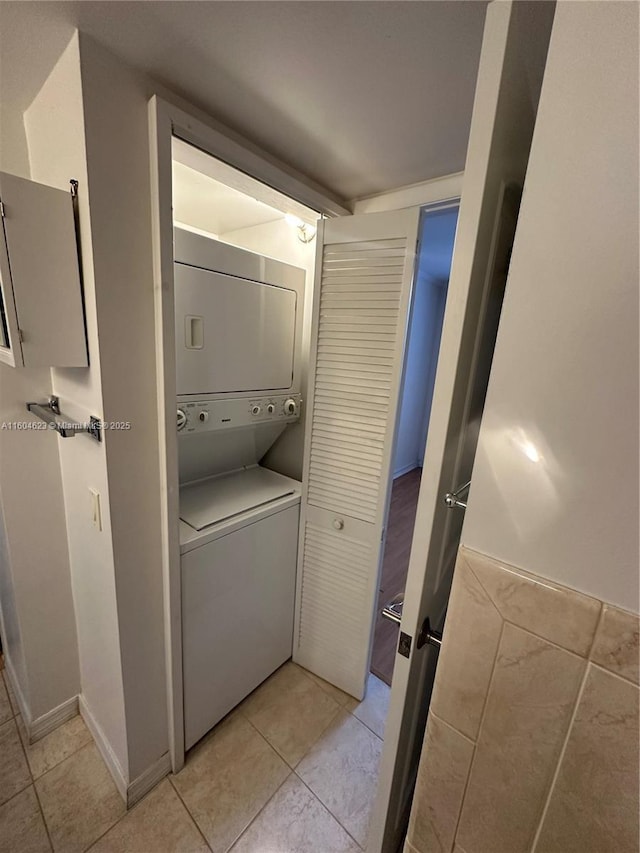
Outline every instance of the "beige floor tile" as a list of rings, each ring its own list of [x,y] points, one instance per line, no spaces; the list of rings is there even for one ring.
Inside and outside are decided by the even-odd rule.
[[[241,705],[240,709],[291,767],[295,766],[317,740],[332,720],[339,709],[338,703],[308,677],[295,664],[289,663],[278,670]]]
[[[225,853],[291,772],[285,763],[242,715],[236,714],[226,720],[188,754],[186,767],[173,778],[173,783],[212,849],[216,853]]]
[[[28,745],[28,737],[21,715],[16,718],[19,732],[33,777],[36,779],[87,744],[92,742],[92,737],[81,717],[78,715],[60,726],[52,732],[33,744]]]
[[[305,783],[362,847],[366,846],[367,835],[377,787],[379,762],[382,748],[382,741],[357,719],[341,710],[336,718],[305,758],[299,764],[296,772]]]
[[[0,853],[47,853],[51,850],[44,822],[33,786],[29,786],[6,803],[0,807]]]
[[[390,698],[390,687],[371,672],[367,684],[367,691],[364,700],[360,702],[350,697],[345,707],[378,736],[383,739]]]
[[[5,802],[29,785],[32,780],[20,740],[15,720],[11,719],[0,727],[0,804]]]
[[[103,836],[91,849],[91,853],[209,853],[209,848],[168,780],[164,780],[140,803]]]
[[[38,779],[35,783],[55,851],[62,853],[78,853],[85,850],[125,814],[125,805],[95,745],[91,743],[85,746]]]
[[[321,853],[356,853],[358,846],[337,821],[299,779],[293,773],[274,796],[232,849],[232,853]]]
[[[340,705],[344,707],[351,702],[357,702],[353,697],[311,672],[301,667],[299,667],[304,673],[306,675],[310,678]]]
[[[15,716],[10,702],[8,692],[5,686],[4,679],[0,677],[0,726]]]

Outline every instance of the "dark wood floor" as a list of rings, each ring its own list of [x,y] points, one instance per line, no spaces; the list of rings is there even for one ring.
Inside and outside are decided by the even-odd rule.
[[[382,618],[380,614],[382,607],[396,595],[404,591],[406,582],[422,469],[417,468],[395,479],[393,484],[386,541],[382,567],[371,666],[371,671],[390,686],[392,676],[398,638],[398,626]]]

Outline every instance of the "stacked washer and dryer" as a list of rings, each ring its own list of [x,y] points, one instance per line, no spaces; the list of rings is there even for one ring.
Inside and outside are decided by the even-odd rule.
[[[174,229],[178,452],[179,456],[185,747],[189,748],[291,655],[292,649],[300,493],[301,483],[260,465],[262,458],[285,429],[300,418],[300,371],[305,275],[304,270],[178,228]]]

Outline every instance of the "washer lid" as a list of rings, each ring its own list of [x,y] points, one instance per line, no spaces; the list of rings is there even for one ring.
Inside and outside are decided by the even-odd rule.
[[[198,531],[208,526],[294,493],[291,480],[266,468],[256,466],[183,486],[180,490],[180,518]]]

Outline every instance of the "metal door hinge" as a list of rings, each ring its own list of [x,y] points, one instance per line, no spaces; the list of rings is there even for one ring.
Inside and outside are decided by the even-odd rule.
[[[17,331],[18,337],[20,343],[24,343],[24,334],[22,329],[18,327]]]
[[[0,218],[5,218],[5,207],[3,202],[1,200],[0,202]]]

